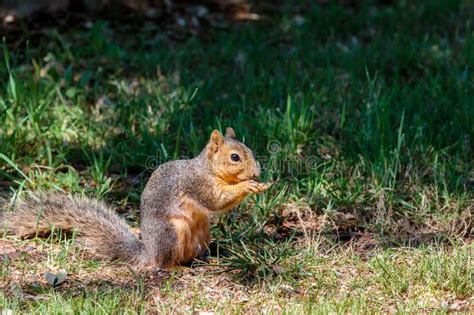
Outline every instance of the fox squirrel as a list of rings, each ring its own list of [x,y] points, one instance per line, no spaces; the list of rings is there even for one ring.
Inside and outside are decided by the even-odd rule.
[[[65,230],[77,230],[79,240],[84,244],[85,248],[99,258],[118,259],[131,263],[139,269],[156,267],[161,268],[168,268],[189,262],[194,258],[205,253],[210,240],[208,213],[227,210],[234,208],[249,194],[257,194],[267,189],[270,185],[255,181],[260,174],[260,169],[251,150],[241,142],[235,139],[235,131],[229,127],[226,131],[225,138],[217,129],[212,132],[209,142],[199,155],[189,160],[178,160],[165,163],[159,166],[150,177],[141,197],[140,213],[141,225],[141,240],[134,235],[122,218],[102,202],[78,196],[73,197],[58,193],[33,196],[19,202],[14,211],[0,213],[7,232],[23,237],[47,233],[51,230],[51,226]]]

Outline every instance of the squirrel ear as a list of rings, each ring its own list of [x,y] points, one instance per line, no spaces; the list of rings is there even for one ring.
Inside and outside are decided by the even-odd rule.
[[[228,127],[226,130],[226,137],[231,138],[236,138],[235,132],[233,128],[232,127]]]
[[[212,151],[213,152],[217,152],[219,148],[219,146],[221,146],[224,141],[222,134],[217,130],[215,130],[211,133],[210,140],[210,144]]]

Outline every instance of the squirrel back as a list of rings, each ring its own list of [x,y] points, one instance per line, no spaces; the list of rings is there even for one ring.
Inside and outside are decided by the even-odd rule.
[[[160,165],[150,178],[141,196],[140,215],[141,241],[132,233],[124,220],[102,202],[86,198],[61,194],[42,194],[24,199],[16,206],[14,211],[1,213],[0,215],[7,232],[23,237],[38,235],[49,232],[53,226],[65,230],[77,230],[78,237],[85,247],[99,258],[118,259],[134,263],[139,268],[157,267],[167,268],[188,262],[206,251],[210,240],[209,223],[208,216],[210,212],[228,210],[234,208],[249,194],[260,193],[268,188],[267,184],[259,183],[254,179],[260,175],[260,169],[251,150],[242,143],[235,139],[235,132],[229,127],[224,138],[217,129],[212,132],[209,142],[199,155],[192,159],[172,161]]]

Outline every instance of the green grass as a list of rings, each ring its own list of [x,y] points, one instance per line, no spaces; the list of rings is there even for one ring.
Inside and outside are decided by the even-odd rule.
[[[209,265],[171,272],[163,281],[150,283],[125,270],[124,284],[102,279],[101,270],[114,270],[113,266],[78,257],[63,248],[68,241],[58,241],[38,250],[52,256],[50,266],[31,253],[1,267],[9,288],[0,303],[3,308],[56,313],[81,309],[106,313],[114,311],[186,310],[255,311],[261,309],[315,312],[412,311],[449,311],[453,304],[465,311],[473,307],[472,246],[474,104],[474,58],[473,5],[468,1],[402,1],[384,6],[368,2],[355,7],[333,4],[303,9],[292,3],[262,22],[239,24],[223,30],[205,28],[200,35],[177,43],[151,25],[118,25],[113,21],[96,21],[90,29],[77,28],[59,32],[51,29],[39,38],[27,32],[21,40],[8,38],[4,42],[0,86],[0,194],[13,199],[28,190],[62,190],[108,200],[136,226],[139,197],[149,175],[160,162],[197,154],[205,144],[212,129],[230,126],[255,152],[263,166],[263,180],[275,181],[270,191],[241,205],[238,210],[220,217],[213,228],[214,249]],[[49,288],[36,275],[62,267],[74,276],[65,288]],[[34,283],[42,293],[30,293],[26,299],[15,296],[12,282],[24,289]],[[357,243],[343,244],[353,235],[370,235],[370,244],[359,251]],[[227,284],[216,297],[211,289],[223,276]],[[304,24],[297,23],[296,14],[304,17]],[[89,286],[89,277],[98,278]],[[64,253],[53,256],[54,249]]]
[[[2,308],[31,313],[58,313],[84,311],[105,314],[113,312],[130,312],[175,311],[258,312],[262,311],[275,312],[284,310],[290,313],[313,312],[321,313],[344,312],[405,312],[436,311],[440,312],[472,310],[473,283],[472,278],[472,245],[460,245],[448,248],[439,245],[416,248],[401,248],[385,250],[366,257],[351,252],[349,248],[302,245],[291,254],[284,256],[279,263],[281,271],[270,278],[263,278],[251,285],[236,279],[234,273],[225,272],[225,264],[209,267],[182,268],[168,272],[155,272],[146,276],[134,273],[126,266],[98,262],[83,256],[81,252],[67,250],[67,245],[37,240],[34,244],[36,253],[41,253],[41,258],[26,254],[2,265],[3,275],[8,280],[8,295],[0,297]],[[69,277],[66,282],[53,288],[45,282],[43,275],[44,271],[66,269]],[[25,249],[25,245],[16,241],[15,248]]]

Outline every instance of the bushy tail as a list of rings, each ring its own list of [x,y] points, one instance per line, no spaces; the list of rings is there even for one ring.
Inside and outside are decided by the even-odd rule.
[[[100,258],[117,259],[128,261],[136,260],[140,254],[142,246],[140,241],[131,231],[126,223],[112,210],[102,202],[82,197],[73,197],[56,193],[33,196],[24,199],[15,206],[14,211],[0,213],[0,232],[5,225],[7,233],[15,234],[22,237],[32,236],[49,232],[53,226],[68,231],[77,230],[78,238],[88,251]]]

